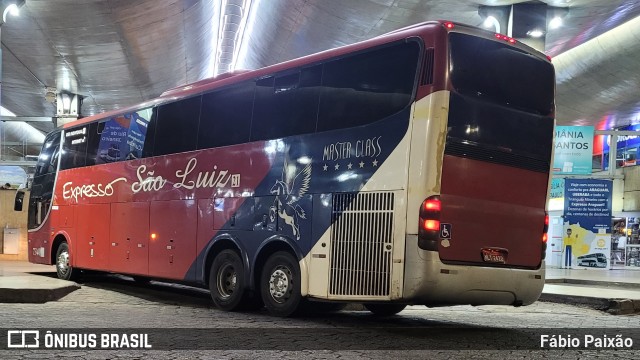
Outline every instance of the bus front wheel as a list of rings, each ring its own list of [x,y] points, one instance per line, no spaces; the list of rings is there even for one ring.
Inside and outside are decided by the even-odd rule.
[[[265,306],[270,314],[283,317],[294,315],[300,307],[302,301],[300,279],[300,270],[298,262],[294,256],[287,252],[279,251],[270,256],[266,262],[261,275],[260,286],[261,295]]]
[[[214,259],[210,269],[209,286],[212,298],[215,305],[219,308],[226,311],[231,311],[240,309],[246,289],[243,263],[237,252],[227,249],[219,253]]]
[[[68,244],[66,242],[62,242],[58,248],[56,254],[56,262],[57,278],[64,280],[71,280],[75,277],[75,273],[70,263],[70,257]]]
[[[371,312],[375,315],[380,316],[389,316],[394,315],[399,313],[405,309],[406,305],[402,304],[381,304],[367,303],[369,304],[364,304],[365,308]]]

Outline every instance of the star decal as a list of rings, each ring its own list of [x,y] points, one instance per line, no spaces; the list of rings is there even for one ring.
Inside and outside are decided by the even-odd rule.
[[[350,163],[347,165],[348,169],[352,169],[352,165],[353,167],[352,163]]]
[[[363,168],[365,164],[362,160],[359,164],[359,167],[362,168]]]
[[[378,162],[376,158],[372,163],[374,167],[377,167],[378,166]]]
[[[335,165],[335,170],[338,170],[340,165],[338,164]]]
[[[327,171],[328,167],[326,164],[324,164],[323,169],[323,171]]]

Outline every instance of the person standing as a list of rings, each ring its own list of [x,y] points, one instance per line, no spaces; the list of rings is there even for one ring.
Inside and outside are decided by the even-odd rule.
[[[571,268],[572,264],[572,248],[574,241],[571,236],[572,234],[572,229],[568,227],[566,231],[566,235],[563,239],[563,244],[565,255],[565,267]]]

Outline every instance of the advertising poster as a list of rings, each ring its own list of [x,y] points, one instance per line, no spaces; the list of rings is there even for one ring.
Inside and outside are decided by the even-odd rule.
[[[126,155],[126,160],[137,158],[141,158],[149,121],[149,118],[144,110],[139,112],[125,115],[125,117],[130,118],[130,124],[127,135],[127,144],[128,152]]]
[[[102,131],[98,151],[98,156],[97,163],[107,163],[138,158],[141,157],[148,124],[148,116],[142,111],[138,113],[127,114],[109,119],[106,123]]]
[[[563,174],[567,175],[589,175],[592,171],[592,158],[593,148],[594,128],[591,126],[556,126],[554,149],[553,175]]]
[[[612,188],[612,180],[586,179],[565,179],[565,194],[563,240],[563,267],[577,269],[610,269],[611,220]]]
[[[119,161],[124,159],[125,148],[129,126],[129,119],[123,116],[110,118],[105,124],[104,128],[102,131],[98,151],[97,164],[108,163]]]
[[[617,136],[617,158],[616,162],[618,167],[640,165],[640,159],[638,156],[637,149],[640,144],[640,136]],[[609,154],[611,146],[611,136],[606,136],[606,141],[603,142],[602,147],[603,158],[602,165],[602,170],[607,170],[608,166]],[[622,131],[635,131],[640,132],[640,123],[619,128]],[[594,154],[599,153],[599,148],[594,149]]]
[[[558,211],[563,209],[564,203],[564,178],[555,178],[552,179],[547,210],[550,211]]]
[[[564,197],[564,181],[566,181],[562,178],[557,178],[552,180],[550,192],[550,199],[559,199]]]

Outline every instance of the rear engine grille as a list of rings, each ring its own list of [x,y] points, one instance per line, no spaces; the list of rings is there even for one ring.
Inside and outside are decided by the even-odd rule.
[[[331,260],[330,287],[329,291],[330,295],[379,297],[389,297],[390,287],[393,242],[394,206],[394,194],[390,192],[378,192],[376,193],[356,193],[334,194],[333,201],[331,244]]]
[[[425,56],[422,70],[421,79],[420,85],[428,85],[433,83],[433,78],[434,56],[434,48],[427,48],[425,51]]]

